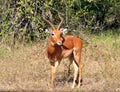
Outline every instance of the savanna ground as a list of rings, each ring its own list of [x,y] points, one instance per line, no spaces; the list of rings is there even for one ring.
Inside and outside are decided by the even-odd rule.
[[[62,91],[63,92],[65,91],[70,92],[80,92],[78,91],[85,92],[120,92],[120,36],[102,34],[98,36],[93,35],[88,38],[89,42],[89,44],[85,46],[83,46],[82,52],[83,72],[83,85],[79,88],[71,89],[73,74],[73,66],[71,66],[71,73],[68,79],[67,75],[68,65],[69,61],[67,59],[63,59],[58,69],[56,76],[56,80],[55,85],[56,83],[56,88],[53,90],[56,92]],[[47,92],[51,90],[49,90],[50,74],[50,65],[48,59],[46,58],[44,53],[47,41],[46,40],[38,43],[35,43],[31,45],[25,45],[16,44],[12,50],[9,45],[3,44],[0,45],[0,91],[30,91]]]

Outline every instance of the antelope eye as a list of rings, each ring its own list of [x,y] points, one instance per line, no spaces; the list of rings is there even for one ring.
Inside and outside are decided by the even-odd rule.
[[[54,36],[54,33],[50,34],[53,36]]]

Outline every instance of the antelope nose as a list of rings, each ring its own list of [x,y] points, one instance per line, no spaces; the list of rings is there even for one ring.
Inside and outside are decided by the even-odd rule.
[[[62,42],[60,41],[56,43],[60,46],[61,44],[62,46]]]

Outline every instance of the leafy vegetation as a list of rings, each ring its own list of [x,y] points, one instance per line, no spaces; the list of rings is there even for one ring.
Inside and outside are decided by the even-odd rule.
[[[0,1],[0,9],[1,7],[0,14],[0,24],[1,22],[0,29],[0,39],[1,43],[7,40],[9,40],[8,39],[10,35],[12,40],[8,41],[9,42],[12,44],[15,44],[17,40],[18,41],[24,43],[34,41],[38,41],[46,38],[46,34],[44,31],[45,28],[49,26],[45,23],[43,21],[41,17],[41,14],[42,10],[46,11],[46,15],[54,24],[58,24],[59,23],[59,19],[57,13],[58,11],[62,15],[64,19],[64,23],[63,25],[64,27],[68,27],[69,30],[78,30],[78,33],[80,30],[84,30],[85,34],[87,32],[98,33],[105,30],[113,28],[114,29],[119,29],[120,25],[120,9],[119,11],[120,5],[120,1],[118,0],[66,0],[18,0],[4,0]],[[119,33],[119,30],[116,32]]]

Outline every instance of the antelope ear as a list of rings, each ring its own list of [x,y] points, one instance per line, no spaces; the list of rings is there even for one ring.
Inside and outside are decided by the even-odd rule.
[[[50,34],[51,33],[50,29],[45,29],[45,32]]]
[[[67,28],[61,28],[60,30],[63,34],[63,35],[67,33]]]

